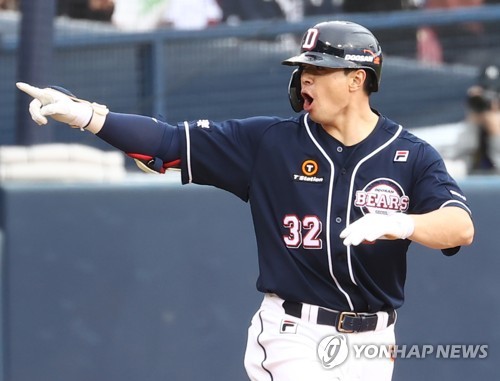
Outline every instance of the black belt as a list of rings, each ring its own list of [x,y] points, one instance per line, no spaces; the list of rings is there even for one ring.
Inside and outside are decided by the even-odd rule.
[[[317,324],[333,326],[336,327],[339,332],[348,333],[373,331],[376,329],[379,318],[377,314],[349,312],[341,312],[328,310],[318,306]],[[302,318],[302,303],[288,301],[284,301],[282,305],[286,314],[299,318]],[[396,318],[396,314],[395,310],[383,311],[388,313],[388,318],[387,327],[394,323]]]

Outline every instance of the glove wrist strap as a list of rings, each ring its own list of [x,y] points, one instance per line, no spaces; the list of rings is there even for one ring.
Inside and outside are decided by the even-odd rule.
[[[102,128],[106,119],[107,114],[109,113],[109,109],[104,105],[99,104],[94,102],[90,104],[93,110],[92,115],[87,125],[82,128],[93,133],[93,134],[97,134]]]

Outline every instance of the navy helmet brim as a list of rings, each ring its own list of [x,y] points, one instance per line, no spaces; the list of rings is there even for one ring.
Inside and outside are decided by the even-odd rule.
[[[299,66],[303,64],[313,65],[315,66],[331,68],[360,68],[360,66],[354,62],[348,61],[343,58],[324,53],[308,51],[309,52],[304,52],[299,55],[291,57],[286,60],[282,61],[282,65],[293,66]]]

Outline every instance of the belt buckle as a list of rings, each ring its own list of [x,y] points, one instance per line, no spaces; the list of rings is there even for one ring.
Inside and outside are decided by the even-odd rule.
[[[343,326],[344,321],[347,316],[356,317],[358,316],[358,314],[354,312],[350,312],[349,311],[345,312],[340,312],[339,319],[337,325],[337,330],[342,333],[353,333],[356,331],[352,330],[344,329]]]

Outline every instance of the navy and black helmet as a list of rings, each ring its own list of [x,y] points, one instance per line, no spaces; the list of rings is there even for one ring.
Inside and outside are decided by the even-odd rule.
[[[378,41],[374,35],[366,28],[358,24],[346,21],[330,21],[320,23],[307,30],[302,39],[300,54],[283,61],[282,64],[292,66],[298,66],[302,64],[309,64],[322,67],[335,68],[340,68],[367,69],[375,76],[371,91],[377,91],[380,83],[383,57],[382,50]]]

